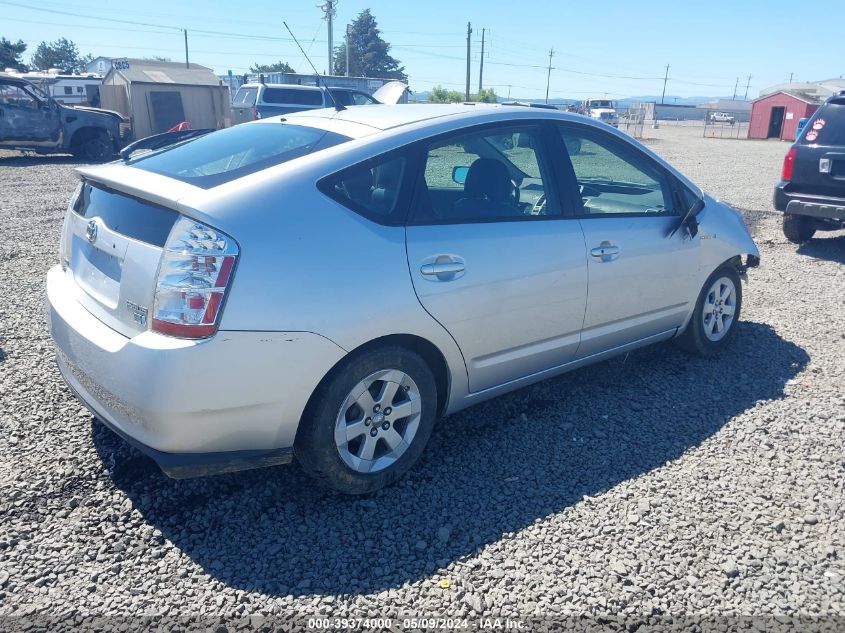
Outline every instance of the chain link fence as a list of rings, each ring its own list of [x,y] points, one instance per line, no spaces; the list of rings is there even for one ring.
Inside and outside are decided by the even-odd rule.
[[[647,104],[643,103],[635,103],[630,105],[628,109],[619,115],[618,128],[634,138],[641,139],[643,138],[644,125],[648,112]]]
[[[725,138],[744,139],[748,137],[748,132],[750,117],[750,111],[746,110],[741,111],[733,110],[713,110],[707,109],[703,121],[703,136],[710,138]]]

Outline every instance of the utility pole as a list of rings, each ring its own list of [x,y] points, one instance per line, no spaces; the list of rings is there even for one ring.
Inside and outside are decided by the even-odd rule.
[[[670,67],[669,64],[667,64],[664,77],[664,83],[663,90],[661,98],[661,104],[664,104],[666,88],[667,83],[668,79],[668,72]]]
[[[467,40],[466,63],[466,82],[465,97],[466,101],[470,101],[470,85],[471,63],[470,57],[471,53],[471,35],[472,31],[470,21],[467,24]]]
[[[748,92],[750,87],[750,83],[752,76],[749,74],[747,78],[747,82],[745,92],[744,100],[747,100]]]
[[[794,72],[792,72],[790,74],[789,81],[790,85],[792,83]]]
[[[326,74],[333,74],[333,19],[336,13],[336,5],[339,0],[325,0],[324,4],[316,6],[324,11],[328,29],[328,70]]]
[[[545,103],[548,103],[549,92],[550,82],[550,75],[552,67],[552,60],[554,53],[553,47],[549,52],[549,62],[547,76],[547,83],[546,90]]]
[[[732,100],[734,100],[737,98],[736,97],[738,86],[739,77],[737,77],[733,94]]]
[[[486,28],[482,28],[481,53],[480,63],[479,82],[479,94],[483,89],[483,70],[484,62],[485,40],[485,34]]]
[[[351,24],[347,24],[346,31],[346,63],[345,67],[346,71],[346,76],[349,77],[350,75],[350,60],[349,62],[350,54],[350,48],[351,28]]]
[[[188,39],[187,29],[183,29],[184,36],[185,54],[185,58],[186,68],[190,68],[189,62]]]

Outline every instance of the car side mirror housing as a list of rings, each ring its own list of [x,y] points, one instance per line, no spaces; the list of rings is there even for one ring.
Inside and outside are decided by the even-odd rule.
[[[469,171],[469,166],[455,166],[452,171],[452,179],[454,183],[461,184],[465,184]]]

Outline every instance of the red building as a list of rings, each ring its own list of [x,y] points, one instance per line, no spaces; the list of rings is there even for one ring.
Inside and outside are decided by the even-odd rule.
[[[795,139],[799,119],[810,117],[820,105],[820,101],[815,97],[801,93],[791,93],[780,91],[753,101],[748,134],[748,139],[760,139],[777,138],[791,141]]]

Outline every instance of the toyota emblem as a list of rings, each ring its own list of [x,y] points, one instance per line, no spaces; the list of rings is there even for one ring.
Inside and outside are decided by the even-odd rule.
[[[98,233],[98,229],[97,224],[95,220],[90,220],[87,225],[86,230],[86,234],[88,241],[92,244],[96,242],[97,237]]]

